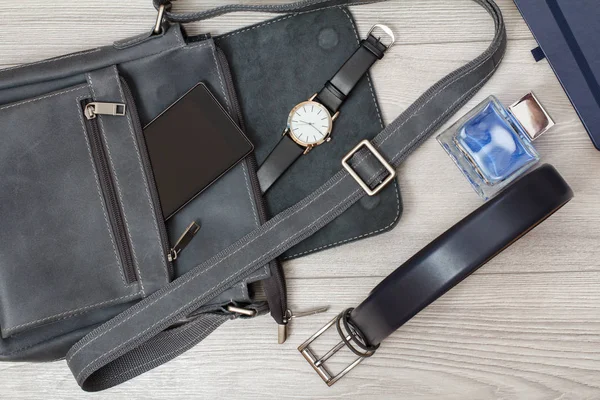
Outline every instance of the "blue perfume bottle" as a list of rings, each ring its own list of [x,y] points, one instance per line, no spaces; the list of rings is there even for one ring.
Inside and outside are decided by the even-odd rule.
[[[486,200],[492,197],[537,163],[541,158],[531,142],[553,127],[554,122],[533,93],[529,93],[508,108],[504,107],[495,96],[491,96],[462,118],[450,128],[436,138],[466,177],[479,195]]]

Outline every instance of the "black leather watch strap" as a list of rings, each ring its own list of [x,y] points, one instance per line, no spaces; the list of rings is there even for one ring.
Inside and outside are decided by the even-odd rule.
[[[387,48],[378,37],[377,39],[373,34],[369,34],[368,38],[362,41],[359,47],[334,76],[324,87],[318,94],[315,100],[324,105],[331,111],[332,115],[336,113],[352,90],[366,74],[375,62],[383,58]]]
[[[547,218],[573,198],[573,192],[557,171],[551,165],[544,165],[524,177],[493,199],[475,211],[429,244],[382,281],[358,307],[345,311],[323,329],[336,325],[343,340],[338,346],[347,346],[360,357],[353,365],[336,377],[332,377],[325,368],[322,360],[317,360],[308,346],[318,335],[314,336],[299,349],[323,379],[331,386],[363,358],[371,356],[382,341],[422,310]]]
[[[334,115],[338,110],[352,90],[365,75],[377,60],[382,59],[388,47],[372,34],[370,33],[367,39],[363,40],[358,48],[334,76],[317,95],[314,100],[324,105]],[[265,193],[276,181],[304,152],[305,148],[295,143],[288,135],[284,135],[278,144],[265,160],[258,170],[258,179],[262,192]]]
[[[296,143],[287,134],[286,133],[268,156],[257,172],[260,187],[262,192],[266,192],[279,177],[304,153],[306,149]]]

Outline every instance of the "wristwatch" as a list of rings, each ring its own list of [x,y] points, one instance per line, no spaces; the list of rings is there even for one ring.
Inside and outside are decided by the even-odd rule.
[[[362,40],[359,47],[334,76],[331,80],[326,83],[322,90],[306,101],[300,103],[291,110],[283,136],[258,170],[258,177],[262,193],[266,192],[275,182],[299,157],[308,153],[315,147],[331,140],[331,135],[333,124],[339,115],[339,110],[350,93],[377,60],[383,59],[385,52],[395,43],[395,37],[391,29],[385,25],[377,24],[370,29],[367,39]],[[385,45],[379,37],[373,36],[376,31],[382,31],[392,40]]]

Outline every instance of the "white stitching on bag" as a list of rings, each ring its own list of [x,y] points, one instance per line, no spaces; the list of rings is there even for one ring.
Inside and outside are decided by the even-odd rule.
[[[99,197],[106,224],[111,240],[115,256],[122,280],[125,283],[121,261],[118,254],[114,237],[107,215],[107,206],[105,203],[101,188],[100,186],[97,168],[94,163],[93,156],[86,128],[83,119],[84,118],[80,104],[83,99],[88,96],[81,96],[76,99],[76,103],[78,112],[77,114],[81,126],[88,150],[91,164],[93,169]]]
[[[104,47],[101,47],[87,51],[82,51],[74,53],[59,57],[28,63],[18,65],[11,67],[0,69],[0,74],[6,71],[10,71],[37,65],[48,64],[62,60],[67,59],[74,57],[92,54],[100,51],[104,49]],[[180,47],[174,48],[169,48],[161,51],[157,53],[149,54],[142,58],[163,54],[163,53],[183,48],[186,46],[178,32],[175,35]],[[189,46],[192,48],[200,46]],[[137,39],[132,39],[133,42]]]
[[[75,317],[87,313],[87,309],[88,310],[112,303],[116,303],[120,301],[125,299],[139,296],[142,292],[139,292],[121,297],[114,299],[105,301],[98,303],[62,313],[24,324],[16,326],[10,329],[5,331],[6,334],[10,334],[17,329],[44,322],[49,321],[55,322]],[[8,355],[13,354],[25,349],[20,349],[15,351],[8,354]],[[29,347],[37,346],[37,342],[35,345]]]
[[[181,288],[192,280],[202,275],[221,263],[239,252],[275,228],[280,224],[294,215],[303,210],[338,185],[345,177],[350,176],[346,174],[328,188],[322,192],[312,200],[289,215],[283,218],[268,229],[248,242],[232,253],[226,256],[220,260],[215,262],[204,270],[197,272],[186,279],[180,286],[174,287],[164,293],[155,300],[118,323],[106,331],[84,343],[82,342],[86,338],[77,343],[82,343],[81,347],[75,349],[75,345],[70,351],[74,351],[68,358],[69,362],[75,355],[85,347],[127,321],[157,302],[161,299],[175,290]]]
[[[230,115],[233,112],[230,105],[227,93],[224,86],[222,76],[222,72],[217,59],[216,54],[216,49],[213,43],[211,47],[218,77],[220,82],[222,93],[227,103]],[[249,178],[247,169],[246,169],[245,160],[242,164],[242,168],[244,173],[246,185],[251,204],[251,206],[256,224],[256,226],[260,226],[260,222],[257,213],[256,206],[249,184]]]
[[[87,88],[89,86],[84,84],[85,85],[80,85],[74,88],[57,92],[28,100],[27,101],[23,101],[0,107],[0,111],[32,103],[46,99],[55,97],[61,95],[77,91]]]
[[[302,255],[305,255],[346,243],[356,240],[361,239],[386,231],[394,225],[399,220],[401,213],[401,204],[399,191],[401,191],[396,181],[395,190],[397,208],[395,217],[387,226],[370,232],[353,237],[304,251],[288,256],[282,258],[282,260],[289,260]],[[375,94],[369,72],[366,75],[373,100],[377,113],[381,128],[381,130],[385,128],[383,120]],[[360,42],[360,38],[354,21],[346,8],[339,7],[351,22],[357,41]]]
[[[226,102],[229,113],[232,113],[232,107],[228,98],[223,81],[221,74],[220,66],[219,66],[216,54],[215,46],[213,45],[211,46],[210,46],[215,64],[216,69],[221,88],[224,98]]]
[[[106,224],[107,230],[109,234],[117,263],[123,282],[126,283],[124,277],[114,238],[108,218],[96,168],[94,164],[93,157],[86,129],[83,120],[83,116],[81,112],[80,102],[88,96],[83,95],[76,98],[76,105],[78,112],[78,116],[86,143],[93,171],[102,210]],[[40,323],[57,319],[62,320],[83,314],[81,311],[87,310],[111,303],[114,303],[127,298],[138,296],[140,292],[132,294],[115,299],[105,301],[54,315],[23,324],[15,326],[4,331],[7,335],[21,328],[34,325]],[[82,85],[77,88],[53,94],[54,95],[46,96],[34,100],[40,100],[43,98],[50,98],[58,95],[92,88],[87,85]],[[20,103],[23,104],[30,103],[31,101]]]
[[[168,353],[160,355],[145,363],[134,366],[134,367],[116,375],[108,377],[100,381],[99,383],[104,383],[113,380],[118,377],[128,374],[133,371],[137,370],[164,358],[168,358],[177,353],[187,346],[189,343],[185,343],[176,349]],[[208,330],[212,332],[220,326],[223,323],[219,321],[215,321],[208,326]],[[193,325],[189,324],[178,332],[180,333],[185,332],[190,329]]]
[[[126,117],[131,137],[138,159],[138,165],[140,169],[149,205],[153,215],[152,219],[159,243],[162,243],[158,226],[158,222],[154,216],[156,213],[155,208],[150,196],[150,192],[145,172],[142,165],[142,160],[132,123],[133,116],[129,113],[127,113]],[[116,81],[120,97],[122,102],[126,104],[126,101],[119,79],[118,71],[116,66],[113,67],[115,73],[114,77]],[[168,270],[164,255],[160,255],[160,260],[163,265],[168,279]],[[136,264],[136,268],[140,282],[142,279],[139,264]]]
[[[233,4],[229,5],[221,6],[211,10],[200,12],[178,13],[177,16],[183,18],[193,18],[200,15],[202,19],[206,19],[212,16],[225,13],[232,12],[239,10],[241,11],[252,10],[263,11],[268,12],[268,10],[280,10],[290,6],[290,4],[262,5],[254,5],[250,4],[246,5],[236,5]],[[302,7],[311,7],[321,3],[327,2],[332,0],[318,0],[316,1],[308,2]],[[302,13],[312,12],[331,7],[340,7],[337,5],[325,7],[315,10],[303,11]],[[292,14],[294,11],[290,11]]]
[[[397,222],[400,217],[401,211],[401,204],[398,184],[396,184],[395,191],[397,208],[395,217],[386,227],[364,234],[352,238],[346,239],[294,254],[286,257],[282,257],[282,260],[288,260],[298,256],[312,253],[331,247],[373,235],[387,230]],[[324,9],[337,8],[344,12],[344,13],[351,23],[357,41],[360,42],[360,40],[355,23],[344,6],[330,6],[320,9],[297,13],[283,17],[251,27],[229,33],[215,38],[217,40],[237,35],[243,33],[275,23],[295,17],[299,15],[320,11]],[[375,105],[381,127],[383,129],[385,128],[382,117],[375,95],[370,76],[367,73],[367,77],[371,94]]]
[[[78,56],[87,55],[97,52],[102,50],[102,48],[97,48],[92,50],[74,53],[67,55],[50,59],[48,60],[43,60],[35,62],[19,65],[3,69],[0,70],[0,73],[7,71],[15,70],[21,68],[37,65],[46,64]]]
[[[185,281],[178,286],[174,287],[162,294],[155,300],[118,323],[108,330],[101,333],[97,336],[91,338],[72,353],[68,359],[69,363],[77,353],[90,344],[99,338],[108,333],[151,306],[175,290],[180,289],[189,282],[209,271],[217,265],[229,258],[272,230],[278,225],[307,207],[349,176],[349,174],[344,174],[333,184],[305,205],[279,221],[271,227],[232,253],[226,256],[205,269],[191,276]],[[462,75],[453,78],[447,85],[440,89],[417,110],[402,124],[391,132],[386,138],[386,140],[417,114],[419,110],[434,99],[448,87],[461,79],[474,73],[479,67],[492,58],[492,54],[482,60],[476,67]],[[140,334],[117,347],[108,351],[91,362],[78,374],[77,380],[89,366],[107,354],[137,338],[160,323],[155,324]],[[167,319],[178,313],[176,312],[170,315]],[[480,82],[485,82],[486,77]],[[199,296],[191,302],[189,304],[196,300]]]
[[[283,258],[283,260],[291,259],[298,256],[316,252],[321,250],[339,245],[359,239],[365,238],[373,235],[387,230],[397,222],[400,216],[401,209],[401,205],[399,193],[399,189],[397,187],[395,191],[396,195],[397,206],[398,204],[396,215],[394,219],[390,224],[385,227],[378,230],[374,231],[347,239],[343,240],[333,243],[309,250],[302,252]]]
[[[442,119],[443,116],[453,107],[469,95],[471,91],[483,85],[487,80],[497,69],[503,59],[503,56],[498,63],[479,83],[466,93],[454,102],[445,110],[443,114],[428,126],[425,130],[426,131]],[[420,139],[421,135],[419,137],[414,139],[410,144],[406,146],[395,155],[389,163],[394,163],[396,158],[405,150],[413,144],[419,139]]]
[[[119,270],[122,280],[125,286],[129,286],[126,281],[124,274],[122,261],[119,258],[118,253],[116,247],[114,236],[111,229],[105,211],[105,217],[106,221],[109,226],[109,231],[111,235],[111,239],[113,243],[113,247],[115,251],[117,258]],[[97,97],[94,89],[91,75],[88,73],[86,75],[93,98],[97,101]],[[114,171],[114,166],[112,162],[112,158],[110,156],[110,150],[109,150],[103,133],[101,133],[102,138],[109,154],[110,163]],[[101,127],[101,131],[104,132],[105,130],[101,119],[99,119]],[[78,98],[78,103],[81,102],[82,98]],[[82,120],[81,122],[85,130],[85,127]]]
[[[255,221],[256,225],[256,226],[260,226],[260,222],[257,213],[256,209],[257,207],[253,198],[249,183],[249,178],[246,166],[244,162],[246,161],[242,162],[242,167],[244,174],[246,186],[248,192]]]
[[[224,282],[221,282],[206,291],[202,294],[178,309],[178,310],[166,317],[162,319],[157,323],[151,326],[142,332],[131,338],[125,342],[106,352],[101,355],[84,367],[78,375],[77,374],[76,380],[78,381],[82,374],[94,363],[105,355],[123,347],[152,329],[163,322],[180,312],[191,304],[199,298],[203,297],[205,295]],[[331,209],[309,225],[303,229],[304,230],[299,231],[270,250],[267,253],[274,251],[281,247],[291,240],[298,236],[299,236],[316,224],[322,219],[329,215],[332,212],[341,204],[342,204],[362,190],[361,187],[354,191],[354,192]],[[138,313],[147,308],[152,304],[156,302],[166,294],[162,294],[159,298],[131,316],[128,319],[134,316]],[[207,272],[227,258],[224,259],[213,265],[212,267],[202,271],[201,275]],[[256,262],[261,258],[265,256],[264,255],[245,265],[242,269]],[[340,179],[334,186],[349,176],[350,175],[344,174]],[[313,201],[325,194],[329,189],[322,193],[316,198]],[[194,276],[186,281],[186,283],[198,276]],[[170,290],[175,290],[181,288],[183,285]],[[301,208],[301,210],[296,211],[294,214],[307,207],[306,206]],[[119,325],[116,325],[107,332],[117,327]],[[232,255],[236,253],[243,248],[243,247],[236,251]],[[122,323],[126,321],[120,322]],[[311,204],[312,202],[308,203]],[[89,344],[90,342],[86,343]]]
[[[333,5],[329,6],[320,8],[313,10],[292,13],[289,15],[276,19],[254,26],[235,31],[228,33],[215,37],[215,40],[219,40],[228,37],[233,36],[252,30],[256,29],[275,23],[280,22],[284,20],[298,16],[325,10],[335,8],[343,9],[347,6],[339,5]],[[366,4],[370,4],[370,1],[365,1],[363,2],[357,2],[352,4],[352,6]]]

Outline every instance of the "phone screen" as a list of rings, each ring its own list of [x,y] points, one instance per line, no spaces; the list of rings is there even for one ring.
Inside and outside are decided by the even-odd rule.
[[[253,145],[218,101],[204,84],[200,83],[192,89],[145,127],[144,134],[159,195],[164,218],[168,219],[225,173],[253,151]]]

